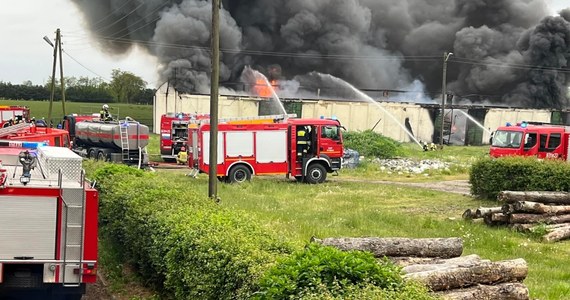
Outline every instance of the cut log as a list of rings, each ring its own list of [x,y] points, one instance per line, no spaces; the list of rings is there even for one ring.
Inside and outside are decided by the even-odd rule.
[[[509,223],[538,223],[553,224],[566,223],[570,223],[570,214],[554,216],[544,215],[532,214],[518,213],[514,213],[509,216]]]
[[[498,226],[507,224],[509,221],[509,216],[506,215],[502,213],[491,213],[493,214],[488,214],[483,217],[483,220],[484,218],[486,224],[490,226]]]
[[[513,205],[511,204],[504,204],[502,207],[502,213],[506,215],[511,215],[509,214],[513,213]]]
[[[529,232],[531,228],[538,226],[535,224],[520,224],[514,223],[516,224],[509,224],[509,226],[512,230],[520,232]]]
[[[480,285],[473,287],[436,293],[436,295],[446,300],[487,300],[491,299],[498,300],[530,300],[528,288],[523,283],[503,283],[496,285]]]
[[[551,224],[549,225],[538,225],[535,223],[531,224],[510,224],[509,227],[514,230],[516,231],[523,232],[531,232],[535,231],[539,229],[544,229],[547,231],[545,232],[550,232],[555,229],[565,227],[570,227],[570,223]]]
[[[484,216],[489,214],[502,212],[502,207],[479,207],[475,212],[475,218],[483,218]]]
[[[320,240],[313,240],[327,246],[332,246],[345,251],[354,250],[369,251],[376,257],[401,257],[405,256],[416,257],[430,257],[449,258],[461,256],[463,249],[462,238],[419,238],[415,239],[409,238],[388,238],[364,237],[362,238],[327,238]]]
[[[547,205],[542,203],[526,201],[518,201],[513,204],[513,208],[515,212],[524,212],[540,214],[560,215],[563,214],[570,214],[570,205]]]
[[[509,203],[513,203],[519,201],[527,201],[543,203],[549,203],[566,204],[570,205],[570,194],[566,192],[537,191],[503,191],[498,193],[498,200],[502,202]]]
[[[554,242],[567,239],[570,239],[570,226],[565,226],[567,227],[562,227],[553,229],[547,234],[543,236],[543,240],[547,242]]]
[[[472,210],[470,209],[468,209],[462,214],[462,218],[466,220],[472,220],[474,218],[474,214]]]
[[[441,291],[467,287],[479,284],[493,284],[509,282],[520,282],[526,278],[528,271],[527,265],[524,259],[520,258],[518,259],[485,263],[470,267],[452,267],[446,269],[405,274],[404,278],[417,281],[424,284],[433,291]]]
[[[477,255],[473,254],[471,255],[463,256],[455,258],[447,259],[434,259],[434,263],[424,264],[415,264],[406,266],[402,268],[402,272],[406,274],[418,272],[422,272],[436,270],[445,269],[453,267],[468,267],[483,263],[484,262],[491,262],[488,260],[483,260]]]

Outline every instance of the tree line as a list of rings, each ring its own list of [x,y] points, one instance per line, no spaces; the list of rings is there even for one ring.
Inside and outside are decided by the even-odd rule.
[[[114,69],[111,76],[111,82],[105,82],[100,78],[78,77],[64,77],[65,95],[65,100],[73,102],[113,103],[152,104],[154,95],[157,90],[146,88],[147,83],[140,77],[135,75],[131,72]],[[44,85],[33,85],[31,81],[26,81],[21,84],[13,84],[9,82],[0,81],[0,99],[29,100],[43,100],[50,99],[52,92],[52,81],[50,77]],[[60,81],[56,78],[54,92],[54,100],[61,100],[62,97]]]

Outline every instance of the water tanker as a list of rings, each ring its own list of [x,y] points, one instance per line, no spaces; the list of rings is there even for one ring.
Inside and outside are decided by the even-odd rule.
[[[144,165],[148,164],[148,156],[145,148],[148,144],[149,138],[149,127],[129,118],[125,120],[113,121],[100,121],[96,117],[88,116],[77,116],[73,115],[64,117],[64,128],[68,130],[72,141],[72,150],[85,157],[98,160],[120,162],[129,164]]]

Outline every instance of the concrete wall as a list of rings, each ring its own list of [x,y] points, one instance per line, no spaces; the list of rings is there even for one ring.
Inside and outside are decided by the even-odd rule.
[[[430,118],[428,110],[414,104],[392,103],[346,102],[321,100],[317,102],[309,102],[303,103],[302,118],[318,118],[321,116],[329,117],[336,116],[347,129],[351,131],[361,131],[374,128],[374,131],[399,141],[406,142],[413,142],[405,126],[406,118],[408,118],[412,133],[418,140],[431,141],[434,129],[434,126]]]
[[[420,141],[433,141],[435,129],[430,112],[439,111],[437,107],[427,108],[416,104],[385,102],[378,102],[374,103],[325,100],[302,100],[302,118],[337,117],[346,128],[351,131],[361,131],[373,128],[377,132],[401,142],[415,142],[407,132],[405,125],[407,119],[413,135]],[[166,95],[166,85],[164,85],[156,92],[154,107],[154,133],[159,133],[160,127],[160,116],[166,112],[209,113],[209,96],[205,95],[177,94],[171,87]],[[481,125],[491,131],[508,122],[534,121],[551,122],[551,112],[547,110],[515,109],[489,108]],[[259,103],[266,100],[260,98],[244,97],[230,97],[220,96],[219,117],[257,116],[259,112]],[[490,137],[489,132],[483,132],[482,143],[487,143]]]

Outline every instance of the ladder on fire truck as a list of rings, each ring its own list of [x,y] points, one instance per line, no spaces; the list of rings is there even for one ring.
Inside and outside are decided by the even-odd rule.
[[[122,158],[123,162],[128,162],[129,160],[129,137],[128,133],[129,125],[128,120],[123,120],[125,121],[120,121],[120,136],[121,140]]]
[[[14,133],[16,133],[29,126],[30,126],[30,124],[23,122],[24,123],[19,123],[8,127],[2,128],[0,128],[0,137],[4,137]]]
[[[85,213],[85,170],[81,171],[80,183],[81,187],[75,187],[63,186],[63,174],[60,168],[58,176],[58,182],[64,211],[62,224],[64,224],[62,239],[62,258],[63,262],[60,268],[62,282],[64,287],[78,287],[81,285],[83,264],[83,241]],[[75,277],[69,281],[69,276]]]

